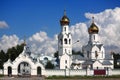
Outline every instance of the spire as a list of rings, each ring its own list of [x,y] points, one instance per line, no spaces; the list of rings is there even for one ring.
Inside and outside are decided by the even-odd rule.
[[[92,17],[92,23],[88,29],[89,34],[98,33],[99,32],[99,28],[95,25],[94,21],[94,17]]]
[[[66,10],[64,10],[64,14],[60,21],[60,23],[62,26],[65,25],[69,25],[70,21],[66,14]]]
[[[94,16],[92,16],[92,23],[94,23]]]
[[[66,10],[64,10],[64,16],[66,16]]]
[[[26,36],[24,36],[24,43],[23,43],[25,47],[26,45]]]

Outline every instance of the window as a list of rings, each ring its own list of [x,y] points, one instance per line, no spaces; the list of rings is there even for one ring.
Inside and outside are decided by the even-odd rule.
[[[64,27],[65,32],[66,31],[66,27]]]
[[[65,53],[67,53],[67,50],[65,48]]]
[[[66,45],[67,43],[67,39],[65,37],[64,42]]]
[[[89,59],[89,51],[87,51],[87,56]]]
[[[65,69],[67,69],[67,66],[65,66]]]
[[[69,39],[69,45],[71,43],[71,39]]]
[[[67,60],[65,60],[65,64],[67,64]]]
[[[95,52],[95,56],[97,59],[98,55],[97,51],[95,51]]]
[[[95,39],[95,34],[94,36],[94,41]]]

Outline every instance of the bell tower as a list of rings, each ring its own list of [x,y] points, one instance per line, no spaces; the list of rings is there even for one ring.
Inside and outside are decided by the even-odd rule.
[[[69,25],[70,21],[68,17],[66,15],[66,11],[64,11],[64,16],[61,18],[60,23],[61,27],[61,31],[58,36],[58,50],[59,56],[61,56],[66,53],[66,54],[71,55],[72,55],[72,36],[70,32],[69,31]]]
[[[72,36],[69,30],[69,25],[70,21],[68,17],[66,15],[66,11],[64,11],[64,14],[60,21],[61,29],[61,31],[58,36],[58,51],[60,62],[60,69],[66,69],[70,68],[72,60],[71,58],[72,54]]]

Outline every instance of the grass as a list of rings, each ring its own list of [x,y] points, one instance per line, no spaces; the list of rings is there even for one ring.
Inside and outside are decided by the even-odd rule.
[[[120,75],[114,75],[110,76],[51,76],[44,78],[47,79],[93,79],[106,78],[120,78]]]
[[[5,75],[1,74],[0,73],[0,77],[3,77]]]

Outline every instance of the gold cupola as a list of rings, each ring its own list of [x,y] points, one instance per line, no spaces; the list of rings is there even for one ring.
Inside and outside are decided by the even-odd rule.
[[[97,33],[96,34],[99,32],[99,28],[95,25],[94,21],[94,17],[92,17],[92,23],[88,29],[88,33],[91,34]]]
[[[70,21],[69,19],[66,15],[66,11],[64,11],[64,15],[61,19],[60,22],[61,26],[65,25],[69,25]]]

